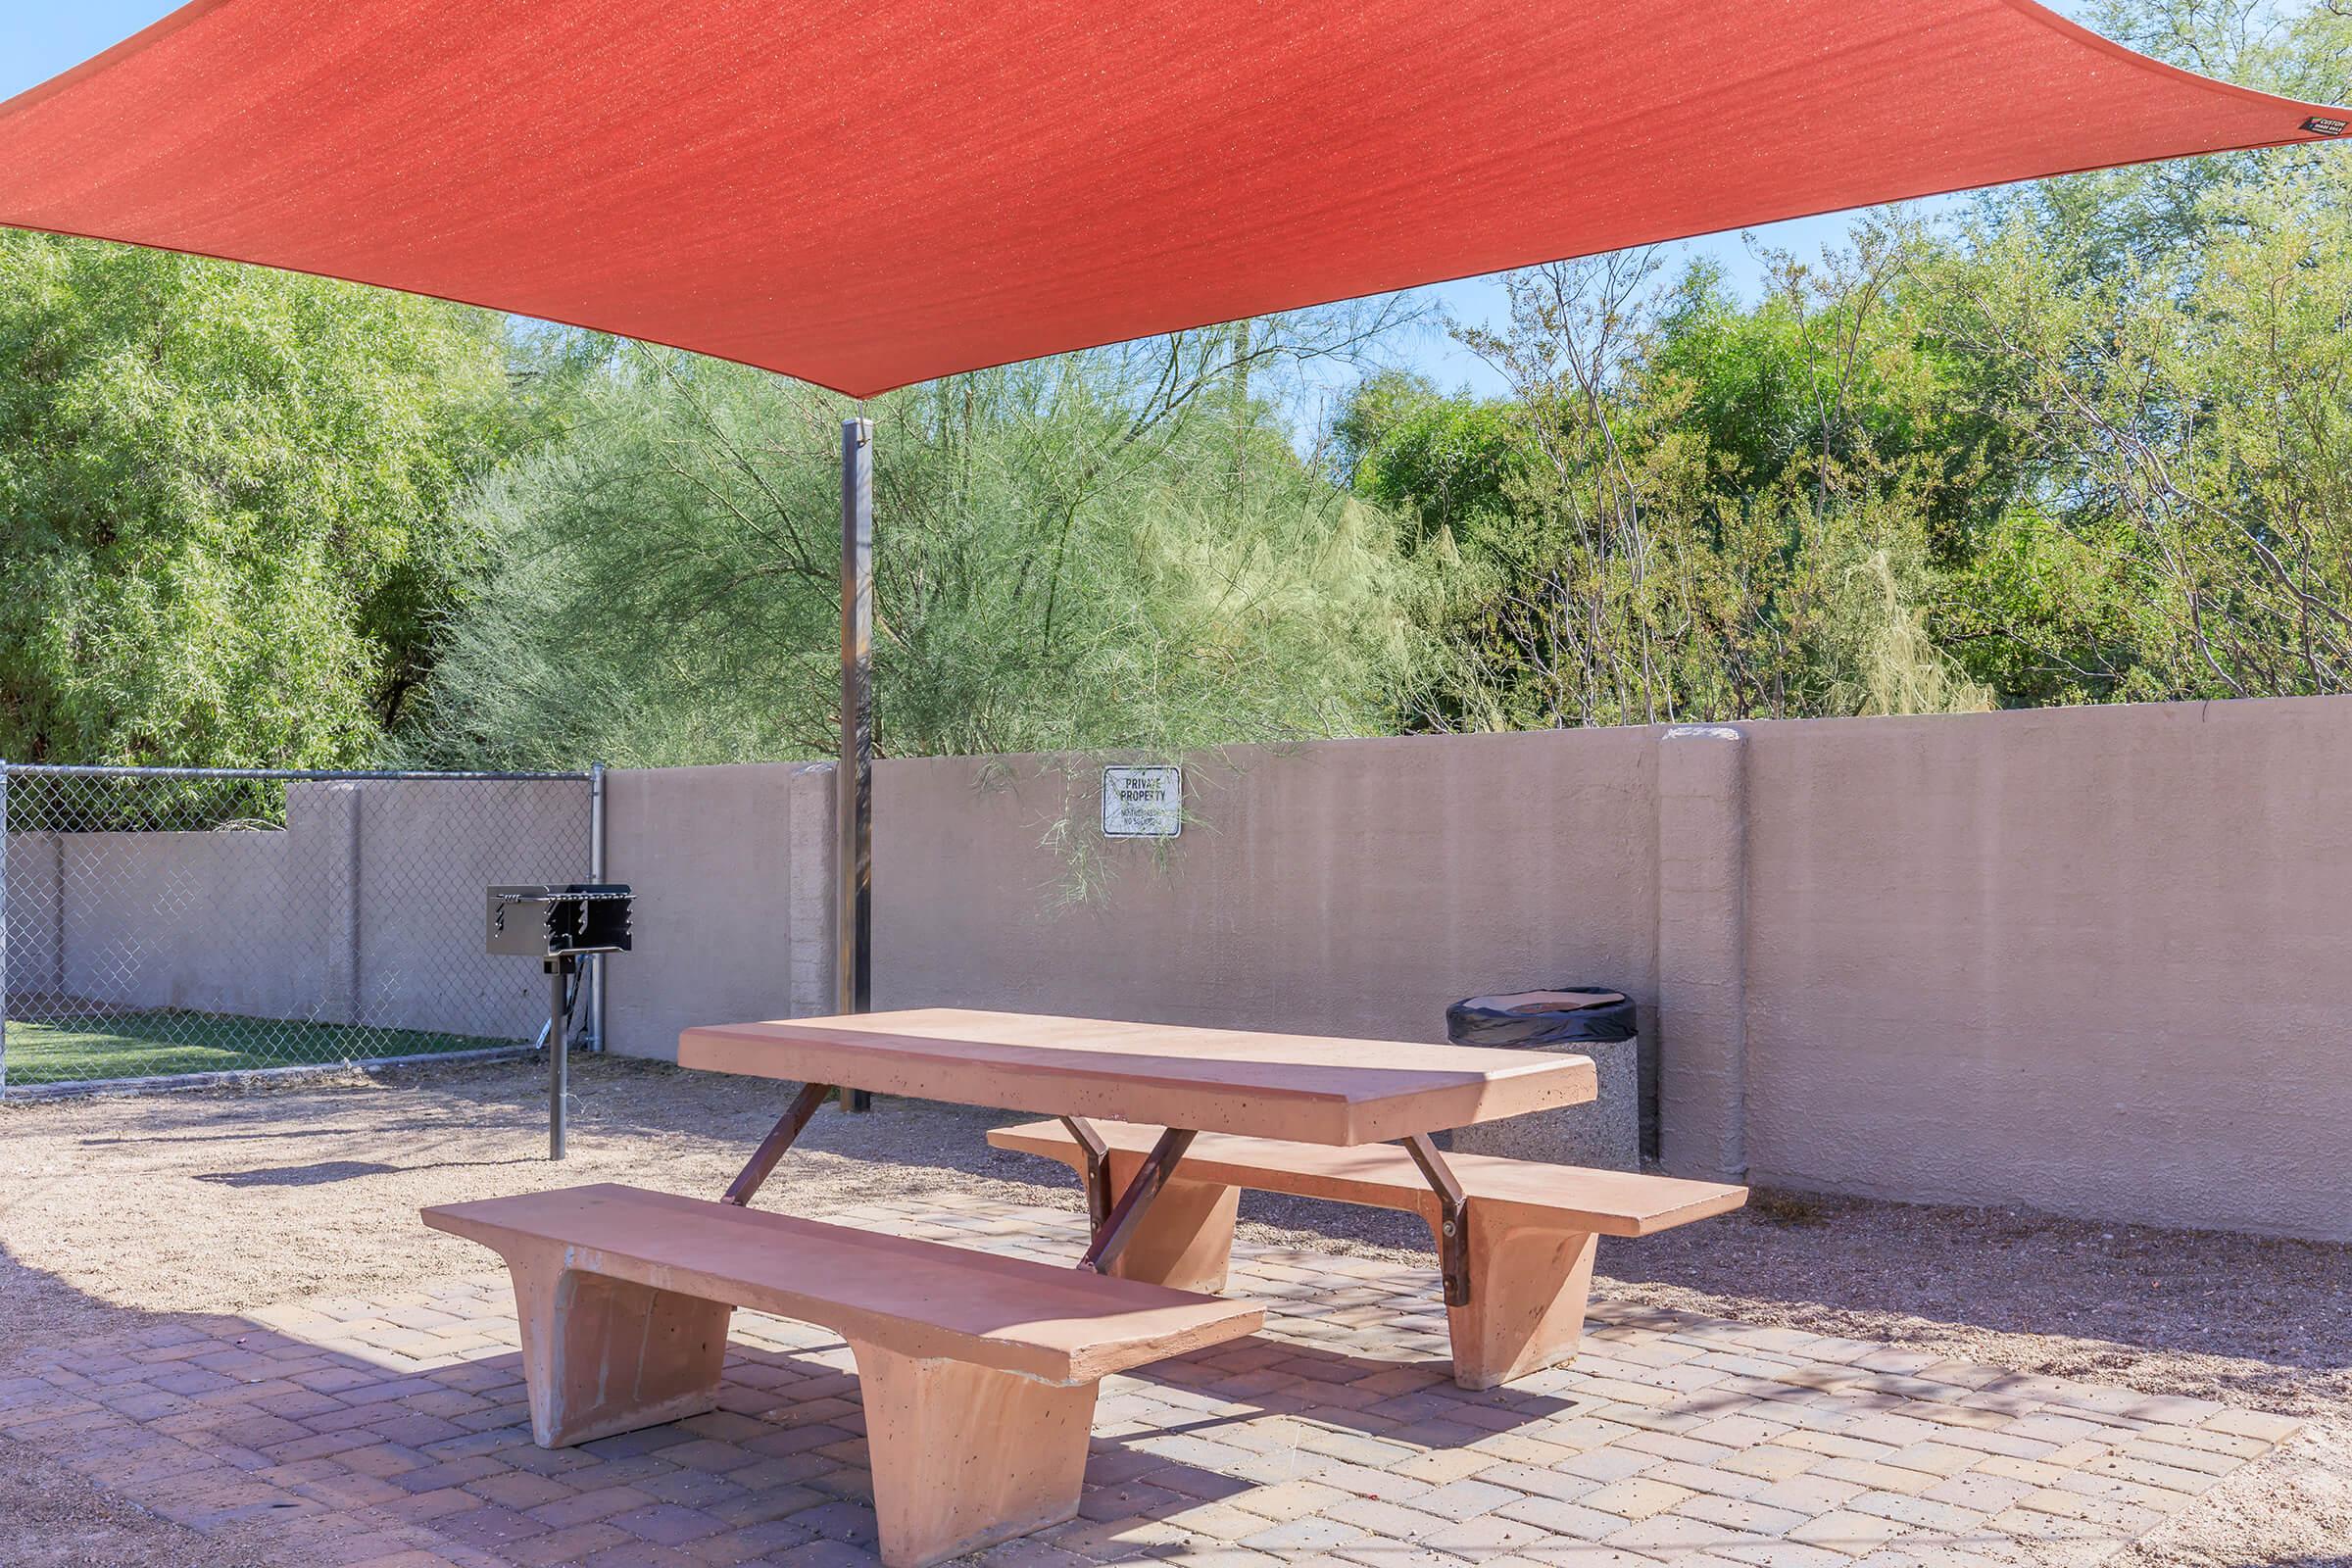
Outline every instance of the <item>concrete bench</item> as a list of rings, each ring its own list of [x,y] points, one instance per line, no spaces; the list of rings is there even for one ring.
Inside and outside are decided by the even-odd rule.
[[[1738,1208],[1746,1201],[1746,1188],[1636,1173],[1563,1166],[1457,1152],[1446,1156],[1469,1200],[1469,1300],[1447,1306],[1455,1382],[1466,1389],[1488,1389],[1571,1358],[1580,1338],[1597,1236],[1640,1237]],[[1330,1146],[1204,1134],[1194,1141],[1111,1270],[1124,1278],[1215,1293],[1226,1280],[1240,1189],[1247,1188],[1419,1213],[1436,1230],[1441,1220],[1437,1194],[1405,1151],[1394,1145]],[[1065,1125],[1048,1120],[996,1129],[987,1136],[993,1146],[1061,1160],[1084,1176],[1088,1156]],[[1158,1132],[1152,1128],[1106,1122],[1096,1127],[1108,1149],[1110,1190],[1123,1192]]]
[[[542,1447],[564,1446],[707,1411],[715,1406],[730,1314],[737,1305],[822,1327],[849,1342],[860,1380],[883,1560],[892,1568],[919,1568],[1074,1516],[1101,1377],[1252,1332],[1263,1322],[1258,1308],[1129,1280],[605,1183],[424,1209],[427,1225],[488,1246],[505,1259],[514,1283],[534,1438]]]

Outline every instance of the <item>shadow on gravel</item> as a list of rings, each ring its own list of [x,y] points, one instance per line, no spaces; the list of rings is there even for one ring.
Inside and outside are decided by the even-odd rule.
[[[535,1159],[502,1159],[427,1160],[402,1165],[348,1160],[316,1162],[304,1165],[256,1168],[252,1170],[196,1174],[197,1181],[234,1188],[302,1187],[409,1171],[465,1168],[480,1168],[546,1163]]]

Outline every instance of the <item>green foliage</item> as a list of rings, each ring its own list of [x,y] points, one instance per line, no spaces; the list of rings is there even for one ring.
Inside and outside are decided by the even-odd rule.
[[[878,733],[889,754],[1175,748],[1412,727],[1528,727],[2352,690],[2352,151],[2339,146],[2220,156],[2003,188],[1935,224],[1876,215],[1816,262],[1770,255],[1760,299],[1641,253],[1513,274],[1506,322],[1455,334],[1502,372],[1509,396],[1474,400],[1388,370],[1363,377],[1318,453],[1297,454],[1283,418],[1310,367],[1368,363],[1392,306],[1310,313],[959,377],[877,399]],[[374,758],[502,764],[660,763],[830,755],[837,741],[838,398],[760,373],[338,284],[79,242],[0,233],[0,757],[84,760],[342,763]],[[2209,74],[2323,101],[2352,98],[2352,17],[2343,5],[2239,0],[2098,0],[2083,20],[2113,36]]]
[[[1382,730],[1415,662],[1417,585],[1381,521],[1294,452],[1261,392],[1286,364],[1339,350],[1360,329],[1351,316],[1264,322],[955,378],[876,399],[876,743],[891,755],[1190,746]],[[845,400],[765,374],[660,350],[630,351],[597,382],[569,437],[503,470],[466,511],[485,567],[448,630],[429,713],[411,743],[418,758],[533,765],[595,758],[641,765],[832,755],[838,743],[838,451]]]
[[[2034,460],[2032,493],[1954,585],[1963,615],[1997,635],[1996,659],[2071,676],[2054,695],[2175,698],[2278,695],[2352,690],[2352,168],[2284,155],[2199,196],[2200,241],[2077,281],[2076,265],[2096,229],[1986,220],[1929,276],[1954,343],[2020,367],[2018,394],[2000,413]]]
[[[515,440],[523,403],[509,394],[504,327],[483,314],[337,283],[94,243],[0,231],[0,755],[18,760],[332,765],[368,759],[428,667],[432,625],[464,562],[450,528],[454,505],[475,471]]]
[[[1985,469],[1984,430],[1953,411],[1950,367],[1918,349],[1919,324],[1900,316],[1892,284],[1906,240],[1872,229],[1853,254],[1817,270],[1784,261],[1770,298],[1744,310],[1703,270],[1661,288],[1654,256],[1623,256],[1514,274],[1506,326],[1458,333],[1510,380],[1511,400],[1472,404],[1395,382],[1369,385],[1338,425],[1361,488],[1405,519],[1406,538],[1441,577],[1449,617],[1440,628],[1456,658],[1415,715],[1432,726],[1523,727],[1984,706],[1988,696],[1932,643],[1917,603],[1936,537],[1965,525]]]
[[[1452,665],[1414,716],[1430,726],[1604,723],[2352,690],[2352,159],[2324,145],[2115,171],[1988,192],[1953,223],[1868,218],[1817,264],[1769,254],[1764,297],[1743,304],[1705,267],[1661,280],[1654,255],[1629,255],[1513,274],[1505,325],[1455,331],[1510,381],[1508,400],[1473,401],[1396,381],[1368,384],[1338,425],[1360,490],[1396,517],[1402,540],[1438,574]],[[2352,79],[2352,17],[2336,6],[2277,7],[2257,0],[2114,0],[2090,20],[2108,32],[2210,74],[2325,100],[2345,98]]]
[[[1405,526],[1405,541],[1412,549],[1446,548],[1490,552],[1506,549],[1515,530],[1513,495],[1525,481],[1529,461],[1512,409],[1500,402],[1445,398],[1424,378],[1386,369],[1363,381],[1334,426],[1342,465],[1357,494],[1389,510]]]

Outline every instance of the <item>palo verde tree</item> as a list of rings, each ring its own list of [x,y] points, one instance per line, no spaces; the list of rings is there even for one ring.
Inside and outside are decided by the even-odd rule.
[[[1388,319],[1374,307],[1223,327],[954,377],[890,394],[862,406],[876,422],[876,744],[891,755],[1147,749],[1382,731],[1416,657],[1415,579],[1381,519],[1294,449],[1278,412],[1281,383],[1304,363],[1354,354]],[[466,507],[484,567],[447,626],[430,704],[409,744],[420,759],[535,765],[598,757],[634,766],[832,755],[838,732],[838,430],[858,406],[799,382],[672,351],[631,347],[612,359],[566,438],[502,468]]]

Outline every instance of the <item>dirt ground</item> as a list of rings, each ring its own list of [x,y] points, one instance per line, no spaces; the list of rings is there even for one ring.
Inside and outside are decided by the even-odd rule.
[[[1979,1361],[2303,1415],[2308,1430],[2278,1455],[2246,1469],[2123,1560],[2140,1568],[2231,1564],[2352,1564],[2352,1248],[2087,1223],[2020,1210],[1933,1207],[1766,1194],[1743,1212],[1639,1242],[1603,1243],[1597,1294],[1767,1324],[1872,1339]],[[547,1187],[544,1080],[526,1066],[489,1063],[282,1089],[0,1104],[0,1363],[24,1346],[76,1341],[158,1312],[235,1312],[311,1295],[356,1293],[485,1268],[480,1250],[416,1223],[419,1205]],[[782,1086],[598,1057],[580,1063],[565,1183],[618,1178],[688,1193],[720,1191],[783,1104]],[[820,1215],[829,1201],[973,1193],[1080,1205],[1074,1182],[1060,1166],[988,1149],[982,1133],[1011,1115],[885,1100],[870,1117],[822,1112],[773,1180],[762,1204]],[[0,1506],[11,1568],[165,1564],[235,1568],[269,1563],[267,1543],[212,1544],[94,1492],[20,1447],[0,1445]],[[1390,1255],[1427,1254],[1427,1234],[1409,1216],[1250,1194],[1244,1218],[1259,1237]]]
[[[0,1438],[0,1549],[9,1568],[280,1568],[267,1545],[251,1540],[222,1542],[155,1516],[106,1493],[25,1446]]]

